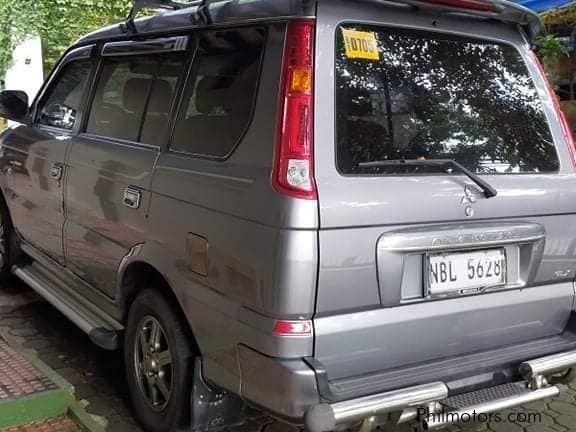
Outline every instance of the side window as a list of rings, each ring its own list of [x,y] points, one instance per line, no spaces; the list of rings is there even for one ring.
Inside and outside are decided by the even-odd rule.
[[[170,110],[174,99],[176,86],[184,68],[185,55],[181,53],[166,55],[155,55],[105,58],[90,113],[86,132],[102,136],[155,145],[160,145],[168,127]]]
[[[232,151],[250,123],[259,79],[261,60],[266,39],[266,31],[262,28],[243,28],[245,29],[206,32],[200,37],[199,46],[192,72],[184,92],[183,102],[176,125],[171,150],[195,155],[220,158],[225,157]]]
[[[82,99],[92,68],[93,62],[90,60],[78,60],[65,65],[57,77],[55,83],[42,100],[39,106],[37,121],[38,124],[71,130],[74,127]]]

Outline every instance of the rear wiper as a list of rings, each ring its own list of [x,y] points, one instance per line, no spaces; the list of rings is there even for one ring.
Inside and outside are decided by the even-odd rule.
[[[491,198],[497,196],[498,191],[487,182],[454,160],[448,159],[420,160],[406,160],[400,159],[398,160],[388,160],[360,163],[359,162],[358,167],[363,168],[377,167],[394,166],[400,166],[404,165],[409,166],[449,166],[455,171],[457,171],[465,175],[482,189],[486,198]]]

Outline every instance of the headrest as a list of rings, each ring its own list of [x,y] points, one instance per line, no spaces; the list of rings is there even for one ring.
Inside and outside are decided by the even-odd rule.
[[[173,90],[171,85],[168,81],[164,80],[155,80],[154,85],[153,92],[151,96],[148,108],[148,113],[156,114],[160,113],[165,114],[169,113],[171,107],[171,103],[173,98]]]
[[[234,97],[233,93],[234,89],[234,82],[233,78],[208,76],[201,79],[196,90],[196,108],[200,113],[205,114],[213,113],[215,109],[219,108],[227,111],[231,110],[234,104]]]
[[[134,78],[127,81],[124,88],[123,103],[125,109],[132,112],[139,112],[144,108],[152,80],[153,79]]]

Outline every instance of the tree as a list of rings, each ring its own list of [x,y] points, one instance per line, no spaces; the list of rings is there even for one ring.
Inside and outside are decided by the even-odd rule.
[[[564,48],[565,43],[556,36],[562,35],[564,40],[569,39],[572,47],[576,39],[576,3],[572,3],[566,7],[552,10],[547,12],[542,15],[542,20],[546,28],[547,35],[541,37],[536,40],[538,53],[542,59],[550,78],[555,82],[559,77],[559,68],[563,70],[563,75],[569,80],[570,96],[570,100],[576,99],[576,51],[573,47],[569,49]]]
[[[543,24],[548,27],[552,25],[564,24],[573,25],[576,21],[576,3],[572,3],[567,6],[563,8],[553,9],[542,14],[541,16]]]
[[[81,36],[104,26],[120,22],[128,15],[131,5],[131,0],[0,0],[0,76],[4,76],[11,63],[13,50],[18,43],[27,36],[36,34],[40,36],[43,42],[44,58],[44,67],[46,71],[50,70],[68,47]]]
[[[343,41],[338,41],[339,53],[337,57],[338,113],[338,144],[340,155],[351,170],[366,171],[362,163],[385,160],[454,159],[475,172],[495,172],[499,169],[522,172],[553,172],[559,167],[547,122],[538,93],[523,59],[517,50],[509,45],[463,39],[444,35],[433,38],[416,33],[387,30],[376,30],[381,61],[350,58],[346,53]],[[405,173],[420,169],[404,165],[369,168],[379,172]]]
[[[541,60],[547,75],[550,81],[556,89],[559,78],[559,71],[558,73],[559,62],[563,57],[572,60],[570,53],[560,38],[552,34],[544,34],[539,36],[534,40],[534,44],[537,53]],[[571,83],[571,94],[573,94],[572,82],[574,81],[573,77],[570,79]]]

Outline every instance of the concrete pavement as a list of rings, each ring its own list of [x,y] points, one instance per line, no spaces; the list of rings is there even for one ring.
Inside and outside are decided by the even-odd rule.
[[[33,293],[21,282],[15,280],[0,289],[0,335],[11,344],[35,351],[40,359],[76,388],[76,393],[86,406],[87,412],[109,432],[143,432],[133,418],[127,405],[126,386],[123,375],[122,353],[111,353],[95,347],[85,335],[56,310]],[[570,386],[562,396],[553,400],[534,403],[501,414],[502,421],[485,424],[470,424],[450,428],[451,431],[516,432],[563,432],[576,431],[576,386]],[[230,432],[292,432],[290,428],[251,410],[251,415],[246,424]],[[394,432],[413,432],[409,426],[396,427]],[[10,429],[10,432],[29,431],[26,429]]]

